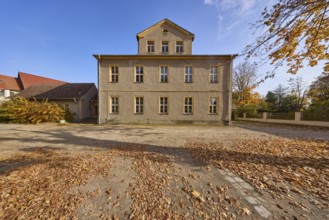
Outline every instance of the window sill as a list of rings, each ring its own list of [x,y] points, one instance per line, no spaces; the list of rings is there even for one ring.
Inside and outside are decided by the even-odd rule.
[[[194,82],[185,82],[183,83],[191,84]]]
[[[154,54],[156,52],[145,52],[148,54]]]
[[[111,82],[113,81],[109,82],[110,83],[119,83],[117,82]]]
[[[120,113],[109,113],[109,115],[118,115]]]
[[[214,82],[210,82],[208,83],[214,84],[218,84],[220,82],[216,81],[212,81]]]
[[[144,82],[133,82],[137,84],[142,84]]]
[[[208,115],[218,115],[218,113],[208,113]]]
[[[143,115],[145,113],[133,113],[136,115]]]
[[[193,113],[183,113],[183,115],[193,115]]]
[[[159,83],[168,83],[168,81],[164,82],[159,81],[161,82]]]
[[[159,115],[170,115],[167,113],[159,113]]]
[[[163,55],[169,54],[169,52],[161,52],[161,54],[165,54]]]

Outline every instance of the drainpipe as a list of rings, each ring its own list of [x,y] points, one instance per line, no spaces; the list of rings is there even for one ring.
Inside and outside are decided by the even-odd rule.
[[[97,101],[98,115],[98,124],[100,124],[100,118],[101,112],[100,108],[101,110],[100,105],[100,72],[99,74],[100,68],[100,60],[101,56],[99,54],[98,56],[97,63],[97,67],[98,83],[98,97]]]

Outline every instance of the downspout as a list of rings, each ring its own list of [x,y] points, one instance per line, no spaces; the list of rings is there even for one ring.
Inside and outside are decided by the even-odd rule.
[[[229,69],[228,86],[229,95],[228,104],[228,120],[227,118],[228,124],[226,125],[232,125],[231,119],[232,121],[232,114],[231,116],[232,112],[232,75],[233,63],[234,55],[231,55],[230,65]]]
[[[100,119],[101,114],[100,101],[100,72],[99,74],[100,68],[100,60],[101,56],[99,54],[98,56],[97,63],[97,67],[98,83],[98,97],[97,101],[98,115],[98,124],[101,124]]]

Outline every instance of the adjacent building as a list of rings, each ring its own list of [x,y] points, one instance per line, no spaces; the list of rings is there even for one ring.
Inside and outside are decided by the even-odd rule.
[[[15,77],[0,75],[0,102],[13,96],[20,96],[29,99],[35,99],[39,101],[47,100],[50,102],[55,102],[60,105],[66,110],[70,111],[77,122],[88,118],[97,118],[98,111],[97,100],[97,89],[94,83],[68,83],[63,81],[26,73],[19,72],[17,77]]]
[[[167,19],[165,19],[137,34],[138,50],[138,55],[94,55],[98,62],[99,104],[99,123],[105,123],[114,124],[123,123],[162,124],[193,123],[229,124],[231,119],[232,91],[232,63],[236,55],[192,55],[192,45],[195,35]]]
[[[94,105],[94,99],[97,94],[97,89],[94,83],[71,83],[57,84],[52,83],[48,84],[34,84],[30,86],[26,89],[22,91],[17,95],[24,97],[28,99],[35,99],[39,101],[47,100],[49,102],[54,102],[60,105],[66,110],[70,111],[76,121],[80,121],[86,119],[93,118],[97,118],[97,105]]]

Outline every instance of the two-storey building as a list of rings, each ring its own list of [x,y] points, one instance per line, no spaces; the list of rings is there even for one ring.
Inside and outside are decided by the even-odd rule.
[[[165,19],[137,34],[138,50],[138,55],[94,55],[98,62],[99,106],[99,123],[140,123],[144,124],[153,123],[157,124],[180,123],[200,123],[229,124],[231,119],[232,87],[232,62],[236,55],[192,55],[192,43],[195,35],[167,19]]]

